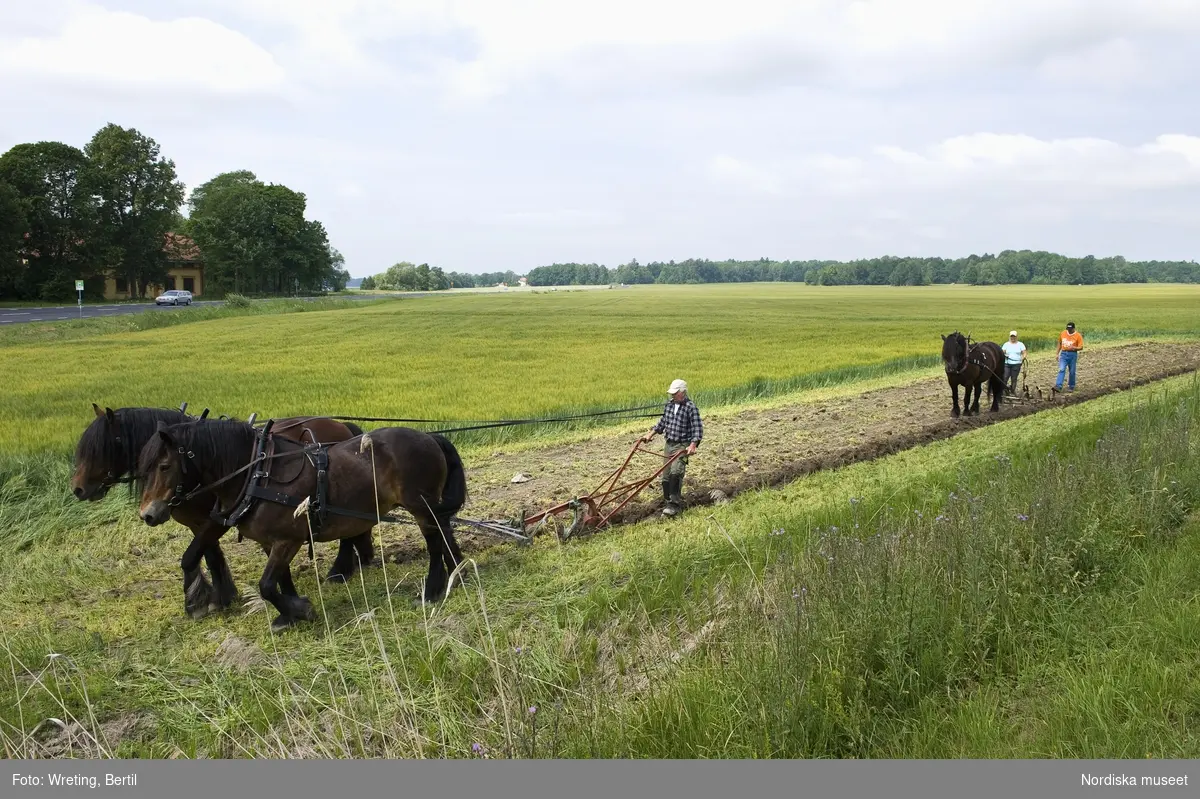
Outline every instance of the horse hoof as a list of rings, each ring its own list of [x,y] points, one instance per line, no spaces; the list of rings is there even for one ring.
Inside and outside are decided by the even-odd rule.
[[[189,608],[187,612],[189,617],[194,621],[200,621],[220,609],[213,602],[205,606]]]
[[[295,625],[297,621],[294,617],[281,615],[272,622],[271,627],[272,632],[277,633],[285,631]]]

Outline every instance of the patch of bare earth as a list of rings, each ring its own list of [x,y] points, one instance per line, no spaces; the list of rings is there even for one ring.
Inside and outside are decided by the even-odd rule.
[[[62,758],[77,758],[96,759],[113,756],[118,744],[127,739],[136,739],[148,735],[154,726],[154,719],[147,713],[126,713],[102,722],[95,728],[90,728],[77,720],[66,721],[53,718],[43,720],[31,733],[28,741],[31,757],[55,759]]]
[[[704,413],[705,437],[701,450],[689,460],[684,498],[688,507],[716,503],[750,489],[780,485],[812,472],[878,458],[989,424],[1051,409],[1064,407],[1180,374],[1200,370],[1200,343],[1142,342],[1081,353],[1075,393],[1052,393],[1057,368],[1054,354],[1030,357],[1015,401],[1003,401],[999,411],[991,414],[986,389],[977,415],[952,418],[948,383],[943,376],[833,400],[806,401],[767,410]],[[596,436],[588,442],[515,453],[497,452],[468,464],[469,502],[460,515],[469,519],[516,519],[594,491],[624,461],[635,441],[627,433]],[[382,531],[389,558],[425,558],[424,544],[411,526],[384,525]],[[656,480],[613,520],[617,523],[639,520],[662,510],[661,488]],[[464,552],[502,544],[502,539],[461,526],[455,528]],[[647,477],[661,465],[661,459],[639,453],[631,463],[625,478]],[[530,476],[525,482],[510,482],[517,473]],[[661,437],[649,446],[661,451]]]

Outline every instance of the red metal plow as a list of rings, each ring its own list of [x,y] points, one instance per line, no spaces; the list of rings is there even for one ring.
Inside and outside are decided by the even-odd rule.
[[[669,457],[644,447],[640,438],[634,445],[622,465],[613,472],[592,492],[523,518],[521,524],[524,531],[542,524],[551,517],[568,512],[573,514],[571,522],[559,536],[564,541],[584,529],[595,530],[607,526],[615,515],[624,508],[642,491],[657,478],[677,459],[684,455],[687,450],[680,450]],[[626,471],[635,457],[639,452],[657,459],[662,464],[648,477],[627,482],[621,482]],[[527,534],[532,537],[533,531]]]

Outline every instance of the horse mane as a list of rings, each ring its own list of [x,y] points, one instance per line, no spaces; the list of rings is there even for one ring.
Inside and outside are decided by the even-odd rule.
[[[192,421],[169,425],[166,429],[167,434],[180,446],[193,453],[201,471],[218,472],[223,475],[240,469],[249,462],[252,456],[250,449],[258,432],[256,428],[246,422],[210,419],[202,422]],[[161,456],[167,444],[161,436],[152,435],[147,444],[141,451],[137,469],[139,480],[144,480],[155,463]]]
[[[121,475],[137,471],[138,455],[141,449],[154,435],[160,422],[176,424],[192,418],[177,409],[142,407],[120,408],[112,413],[116,430],[112,430],[107,415],[97,416],[85,430],[77,445],[75,459],[77,464],[85,459],[88,463],[103,462],[114,474]]]

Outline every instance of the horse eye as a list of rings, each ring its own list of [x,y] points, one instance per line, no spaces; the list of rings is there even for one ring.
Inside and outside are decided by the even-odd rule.
[[[169,464],[165,463],[161,463],[159,467],[159,471],[165,472],[169,470]]]

